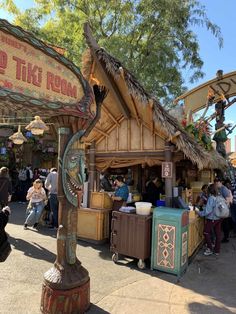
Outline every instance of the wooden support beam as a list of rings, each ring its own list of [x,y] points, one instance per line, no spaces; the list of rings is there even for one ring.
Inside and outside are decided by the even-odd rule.
[[[96,127],[94,127],[94,131],[95,130],[103,135],[107,137],[110,135],[108,134],[102,130]]]
[[[109,134],[113,129],[117,127],[117,125],[113,124],[106,132]],[[97,141],[96,139],[96,144],[99,144],[104,138],[104,136],[101,136]],[[120,123],[125,119],[122,115],[122,117],[118,119],[119,124]]]
[[[93,60],[90,72],[89,81],[90,84],[93,79],[94,72],[95,68],[95,61]]]
[[[52,134],[56,141],[58,141],[58,135],[57,130],[54,124],[52,124],[50,125],[50,129],[52,133]]]
[[[117,120],[112,114],[109,110],[106,105],[107,104],[103,102],[102,106],[101,107],[101,108],[108,117],[118,126],[120,126],[119,122]]]
[[[169,137],[167,141],[172,141],[176,139],[181,133],[180,131],[176,131],[173,135]]]
[[[143,143],[144,145],[143,140],[144,140],[143,137],[143,124],[141,124],[140,127],[140,132],[141,146],[141,150],[143,150]]]
[[[160,158],[160,160],[164,160],[164,150],[162,149],[163,150],[151,151],[138,151],[134,152],[132,151],[112,152],[111,154],[110,150],[109,152],[101,152],[97,151],[96,153],[96,157],[105,158],[110,158],[112,154],[112,158],[113,157],[120,158],[138,158],[140,157],[144,159],[146,157],[153,157]]]
[[[135,100],[133,96],[134,95],[130,95],[132,101],[133,111],[134,109],[135,118],[139,127],[141,126],[140,118],[138,112],[136,105]]]

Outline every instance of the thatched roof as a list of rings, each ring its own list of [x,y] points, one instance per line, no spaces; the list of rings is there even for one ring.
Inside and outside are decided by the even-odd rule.
[[[182,127],[177,120],[172,116],[161,106],[160,102],[148,93],[145,90],[132,73],[131,73],[123,66],[119,60],[112,56],[102,48],[99,47],[92,35],[88,24],[85,24],[84,33],[87,43],[90,49],[90,52],[85,54],[83,61],[83,66],[82,71],[85,78],[89,79],[94,62],[99,63],[101,67],[105,70],[109,77],[118,85],[118,81],[123,80],[127,90],[122,92],[122,89],[119,90],[124,97],[127,97],[127,91],[128,91],[130,98],[134,97],[137,104],[148,107],[148,106],[152,108],[154,126],[156,130],[165,136],[165,140],[168,140],[176,145],[179,150],[182,151],[187,158],[192,161],[192,163],[197,165],[199,169],[206,168],[220,168],[226,165],[226,161],[216,151],[212,150],[211,152],[207,151],[190,136]]]

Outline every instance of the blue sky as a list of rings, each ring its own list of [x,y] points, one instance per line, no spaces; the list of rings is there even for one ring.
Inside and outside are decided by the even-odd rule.
[[[201,3],[206,6],[207,15],[212,22],[217,24],[221,29],[222,35],[224,39],[224,45],[222,49],[219,48],[217,41],[210,32],[209,32],[204,28],[199,27],[194,29],[197,34],[200,46],[200,56],[204,62],[203,71],[205,74],[204,78],[192,85],[188,84],[189,90],[215,77],[216,71],[221,68],[226,73],[236,70],[235,54],[236,48],[236,35],[235,37],[236,23],[235,13],[236,11],[236,0],[200,0]],[[226,110],[226,122],[236,123],[236,103]],[[23,9],[34,6],[34,1],[30,0],[16,0],[15,2]],[[0,9],[0,17],[11,21],[12,17],[7,13]],[[232,149],[235,150],[234,142],[234,138],[236,134],[236,129],[230,136],[232,139]],[[188,74],[186,74],[186,81],[188,78]]]

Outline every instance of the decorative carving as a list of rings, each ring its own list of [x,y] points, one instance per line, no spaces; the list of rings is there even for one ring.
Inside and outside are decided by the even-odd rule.
[[[78,206],[77,192],[82,189],[85,178],[85,152],[83,148],[83,144],[79,144],[79,140],[84,133],[84,131],[80,131],[74,135],[71,139],[66,147],[62,162],[62,167],[63,171],[62,176],[63,189],[67,199],[74,208]],[[77,146],[80,145],[80,148]]]
[[[54,314],[63,313],[61,314],[72,313],[85,313],[86,310],[88,310],[90,303],[90,282],[88,281],[82,286],[78,287],[68,290],[55,290],[44,284],[42,288],[41,305],[41,312],[49,314]]]
[[[157,265],[160,266],[167,268],[174,269],[175,267],[175,245],[176,231],[176,227],[174,226],[162,224],[158,224],[158,238],[157,247],[159,248],[157,251]]]
[[[226,153],[225,146],[224,144],[227,139],[227,137],[224,123],[225,119],[225,115],[224,115],[226,103],[225,99],[222,99],[215,104],[216,120],[215,129],[216,131],[213,140],[216,141],[216,149],[224,158],[226,157]]]

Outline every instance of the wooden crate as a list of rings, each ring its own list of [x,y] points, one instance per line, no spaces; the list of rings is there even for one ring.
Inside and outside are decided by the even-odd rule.
[[[109,237],[109,215],[111,211],[112,210],[106,209],[97,209],[85,208],[81,208],[79,209],[78,209],[77,232],[77,237],[83,240],[88,240],[86,241],[92,240],[92,242],[105,242]]]
[[[107,193],[103,192],[93,192],[91,193],[90,204],[90,208],[105,209],[111,209],[113,204],[113,200],[112,199]]]
[[[200,217],[196,216],[195,218],[190,218],[189,220],[189,224],[188,243],[188,256],[190,257],[195,251],[198,247],[203,241],[204,237],[203,233],[204,227],[204,219]]]

